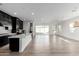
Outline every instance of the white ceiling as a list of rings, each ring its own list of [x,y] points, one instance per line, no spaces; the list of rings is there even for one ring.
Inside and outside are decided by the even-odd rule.
[[[53,22],[54,23],[55,22],[64,20],[69,19],[74,17],[79,16],[79,4],[75,3],[68,4],[68,3],[63,4],[61,3],[7,3],[0,5],[0,9],[4,11],[5,11],[5,12],[17,17],[27,20],[33,20],[38,23],[52,23]]]

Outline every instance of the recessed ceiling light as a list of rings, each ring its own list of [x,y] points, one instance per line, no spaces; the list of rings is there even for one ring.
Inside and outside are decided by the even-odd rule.
[[[16,12],[13,13],[16,15]]]
[[[33,13],[32,11],[32,15],[35,15],[34,11]]]

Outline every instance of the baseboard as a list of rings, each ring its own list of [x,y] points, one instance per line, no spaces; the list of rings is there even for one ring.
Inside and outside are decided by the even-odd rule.
[[[69,37],[59,34],[55,34],[55,35],[63,38],[67,40],[78,42],[79,42],[79,40],[75,39],[73,39]]]

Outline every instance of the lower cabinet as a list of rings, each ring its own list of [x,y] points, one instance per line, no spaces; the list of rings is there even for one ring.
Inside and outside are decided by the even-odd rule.
[[[19,52],[19,38],[9,38],[9,49],[12,51]]]
[[[9,43],[8,36],[1,36],[0,39],[0,47],[2,47],[7,44]]]

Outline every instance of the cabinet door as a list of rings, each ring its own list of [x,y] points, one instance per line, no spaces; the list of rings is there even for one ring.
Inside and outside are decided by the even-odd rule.
[[[9,44],[9,49],[12,51],[17,51],[18,53],[19,49],[19,38],[9,38],[10,46]]]

